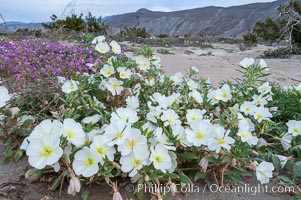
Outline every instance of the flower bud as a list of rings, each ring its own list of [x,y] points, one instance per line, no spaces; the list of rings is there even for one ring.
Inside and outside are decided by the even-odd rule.
[[[74,196],[79,192],[81,187],[79,178],[77,177],[72,177],[70,180],[70,184],[68,188],[68,194],[70,194]]]

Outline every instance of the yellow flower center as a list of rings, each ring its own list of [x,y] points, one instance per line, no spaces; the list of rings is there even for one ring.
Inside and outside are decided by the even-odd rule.
[[[131,140],[130,142],[129,140],[128,146],[132,149],[137,145],[137,141],[133,140]]]
[[[293,132],[296,133],[300,132],[300,129],[296,127],[294,129],[293,127]]]
[[[125,72],[121,72],[120,75],[121,78],[125,78],[126,77],[126,73]]]
[[[159,162],[159,164],[163,162],[163,160],[161,156],[158,155],[154,157],[154,159],[158,164]]]
[[[42,150],[40,155],[42,156],[40,157],[46,158],[50,157],[53,153],[53,149],[51,147],[45,146]]]
[[[168,118],[167,121],[170,125],[171,124],[175,121],[171,118]]]
[[[224,138],[218,138],[217,141],[218,144],[221,145],[225,144],[225,142]]]
[[[115,91],[118,87],[118,84],[114,83],[113,85],[112,83],[112,87]]]
[[[70,90],[74,90],[75,88],[74,84],[70,84],[69,88]]]
[[[118,138],[122,138],[123,134],[122,132],[116,132],[115,134],[115,138],[120,139]]]
[[[140,164],[141,166],[141,160],[137,159],[135,159],[132,161],[132,165],[137,168]]]
[[[205,134],[202,132],[197,132],[195,136],[196,139],[200,139],[199,140],[204,138]]]
[[[228,98],[226,97],[228,96],[226,92],[223,92],[221,96],[224,98]]]
[[[105,148],[100,146],[101,147],[97,147],[96,150],[100,155],[105,155]]]
[[[197,119],[197,117],[196,116],[192,116],[191,119],[191,121],[196,121]]]
[[[246,111],[248,112],[252,109],[250,107],[246,107]]]
[[[263,118],[263,115],[259,113],[260,114],[255,115],[257,116],[257,119],[259,119]]]
[[[84,163],[86,167],[92,167],[94,165],[95,161],[93,157],[90,157],[86,159]]]
[[[106,75],[111,75],[112,71],[109,69],[108,69],[105,71]]]
[[[74,132],[71,130],[66,130],[67,137],[70,139],[73,139],[75,136]]]

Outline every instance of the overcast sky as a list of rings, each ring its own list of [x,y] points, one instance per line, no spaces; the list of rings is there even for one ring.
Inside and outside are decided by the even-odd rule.
[[[210,6],[221,6],[226,7],[236,5],[240,5],[257,2],[270,2],[275,0],[72,0],[4,0],[0,0],[0,12],[7,21],[37,22],[51,21],[49,17],[53,14],[55,14],[59,17],[64,17],[64,13],[69,15],[71,12],[80,13],[86,13],[90,10],[94,16],[107,16],[135,11],[141,8],[146,8],[155,11],[171,11]],[[66,6],[71,3],[71,6]]]

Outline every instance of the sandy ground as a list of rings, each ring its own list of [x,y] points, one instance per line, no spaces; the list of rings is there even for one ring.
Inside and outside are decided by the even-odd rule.
[[[8,164],[3,164],[3,156],[0,159],[0,200],[56,200],[60,199],[65,200],[81,200],[81,195],[72,196],[67,194],[67,184],[63,187],[61,199],[59,196],[59,191],[50,191],[48,185],[41,183],[31,183],[25,179],[23,175],[30,167],[27,163],[26,158],[17,163],[12,162]],[[196,183],[192,193],[187,196],[179,193],[174,196],[170,195],[165,199],[170,200],[231,200],[229,199],[238,200],[287,200],[292,197],[286,194],[268,193],[258,190],[257,195],[253,192],[243,192],[238,193],[230,192],[221,192],[216,191],[216,187],[212,186],[211,190],[203,183]],[[89,200],[112,200],[112,191],[110,187],[105,184],[101,185],[92,185]],[[126,186],[120,188],[120,192],[124,200],[134,200],[136,199],[133,193],[128,191]],[[253,179],[246,182],[251,191],[251,186],[255,192],[255,187],[258,187],[258,183]],[[0,145],[0,154],[5,149]],[[269,191],[274,185],[268,185]],[[83,192],[84,188],[80,191]]]
[[[200,68],[200,75],[204,77],[209,77],[215,87],[223,80],[232,79],[240,76],[238,64],[244,57],[256,57],[262,54],[264,50],[271,47],[259,46],[247,51],[241,52],[237,45],[221,44],[214,44],[215,49],[206,49],[175,47],[167,49],[175,55],[164,55],[158,54],[161,58],[164,68],[168,74],[173,74],[179,71],[183,72],[193,66]],[[48,196],[50,200],[54,199],[58,199],[58,191],[49,191],[48,186],[42,183],[30,183],[22,176],[29,167],[25,158],[18,163],[3,164],[3,156],[0,157],[0,200],[12,199],[29,200],[38,200]],[[270,59],[266,60],[270,68],[271,74],[268,79],[274,81],[283,86],[300,83],[301,79],[301,56],[294,56],[289,59]],[[232,199],[236,200],[243,199],[247,200],[251,199],[262,200],[283,200],[290,199],[290,195],[284,195],[265,193],[260,193],[256,195],[252,195],[249,193],[227,193],[211,192],[207,190],[191,194],[186,197],[180,194],[175,196],[170,196],[166,199],[173,200],[196,200],[200,199],[215,200],[224,200]],[[112,199],[111,189],[104,184],[103,186],[92,186],[91,199],[97,199],[106,200]],[[80,195],[72,196],[67,196],[67,185],[63,189],[61,199],[81,199]],[[124,199],[134,199],[133,194],[129,192],[128,193],[124,187],[120,189]],[[3,147],[0,143],[0,156],[3,152]],[[253,180],[250,185],[256,186],[258,184]],[[198,183],[199,188],[204,188],[204,184]],[[200,55],[203,54],[208,54],[209,51],[213,55]],[[187,50],[191,51],[191,54],[186,54]]]
[[[218,86],[218,83],[224,80],[231,80],[239,77],[242,75],[236,70],[240,70],[239,62],[246,57],[251,57],[255,58],[263,54],[263,52],[271,47],[260,45],[249,50],[243,51],[239,51],[238,45],[222,44],[214,44],[214,49],[203,49],[191,47],[177,47],[167,48],[172,54],[165,54],[167,55],[157,54],[161,57],[162,65],[168,74],[173,74],[179,71],[183,72],[193,66],[195,66],[200,69],[200,76],[205,77],[209,77],[214,86]],[[301,82],[301,55],[297,56],[293,56],[289,59],[265,59],[270,69],[271,74],[268,78],[269,81],[275,82],[282,86],[287,86]],[[193,52],[190,54],[186,54],[187,50]],[[203,55],[209,53],[210,51],[213,55]]]

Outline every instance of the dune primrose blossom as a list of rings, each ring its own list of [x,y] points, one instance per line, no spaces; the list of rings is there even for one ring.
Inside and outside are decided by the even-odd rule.
[[[66,137],[69,142],[78,147],[79,147],[85,143],[85,133],[81,124],[76,122],[74,119],[72,119],[68,118],[70,119],[65,119],[63,123],[62,132],[63,130],[63,136]]]
[[[6,104],[6,102],[10,100],[11,96],[8,91],[6,87],[2,86],[0,86],[0,108],[4,107]]]
[[[62,91],[67,94],[71,94],[70,93],[75,91],[79,89],[78,88],[79,82],[77,81],[71,80],[67,80],[67,82],[66,80],[62,86]]]
[[[44,135],[43,137],[39,138],[36,139],[30,142],[26,150],[26,155],[28,156],[29,164],[37,169],[42,169],[46,167],[46,165],[52,165],[56,163],[60,158],[63,154],[63,150],[62,149],[59,145],[60,145],[60,139],[58,136],[52,135]]]
[[[269,183],[269,178],[272,178],[273,176],[273,172],[274,168],[273,164],[269,162],[264,161],[260,163],[256,168],[256,172],[257,180],[259,180],[261,184],[264,184]]]
[[[85,177],[90,177],[94,175],[98,172],[99,168],[98,164],[100,161],[101,160],[97,153],[91,149],[85,146],[82,150],[78,151],[74,156],[74,160],[72,164],[75,174],[80,176],[81,175]]]

